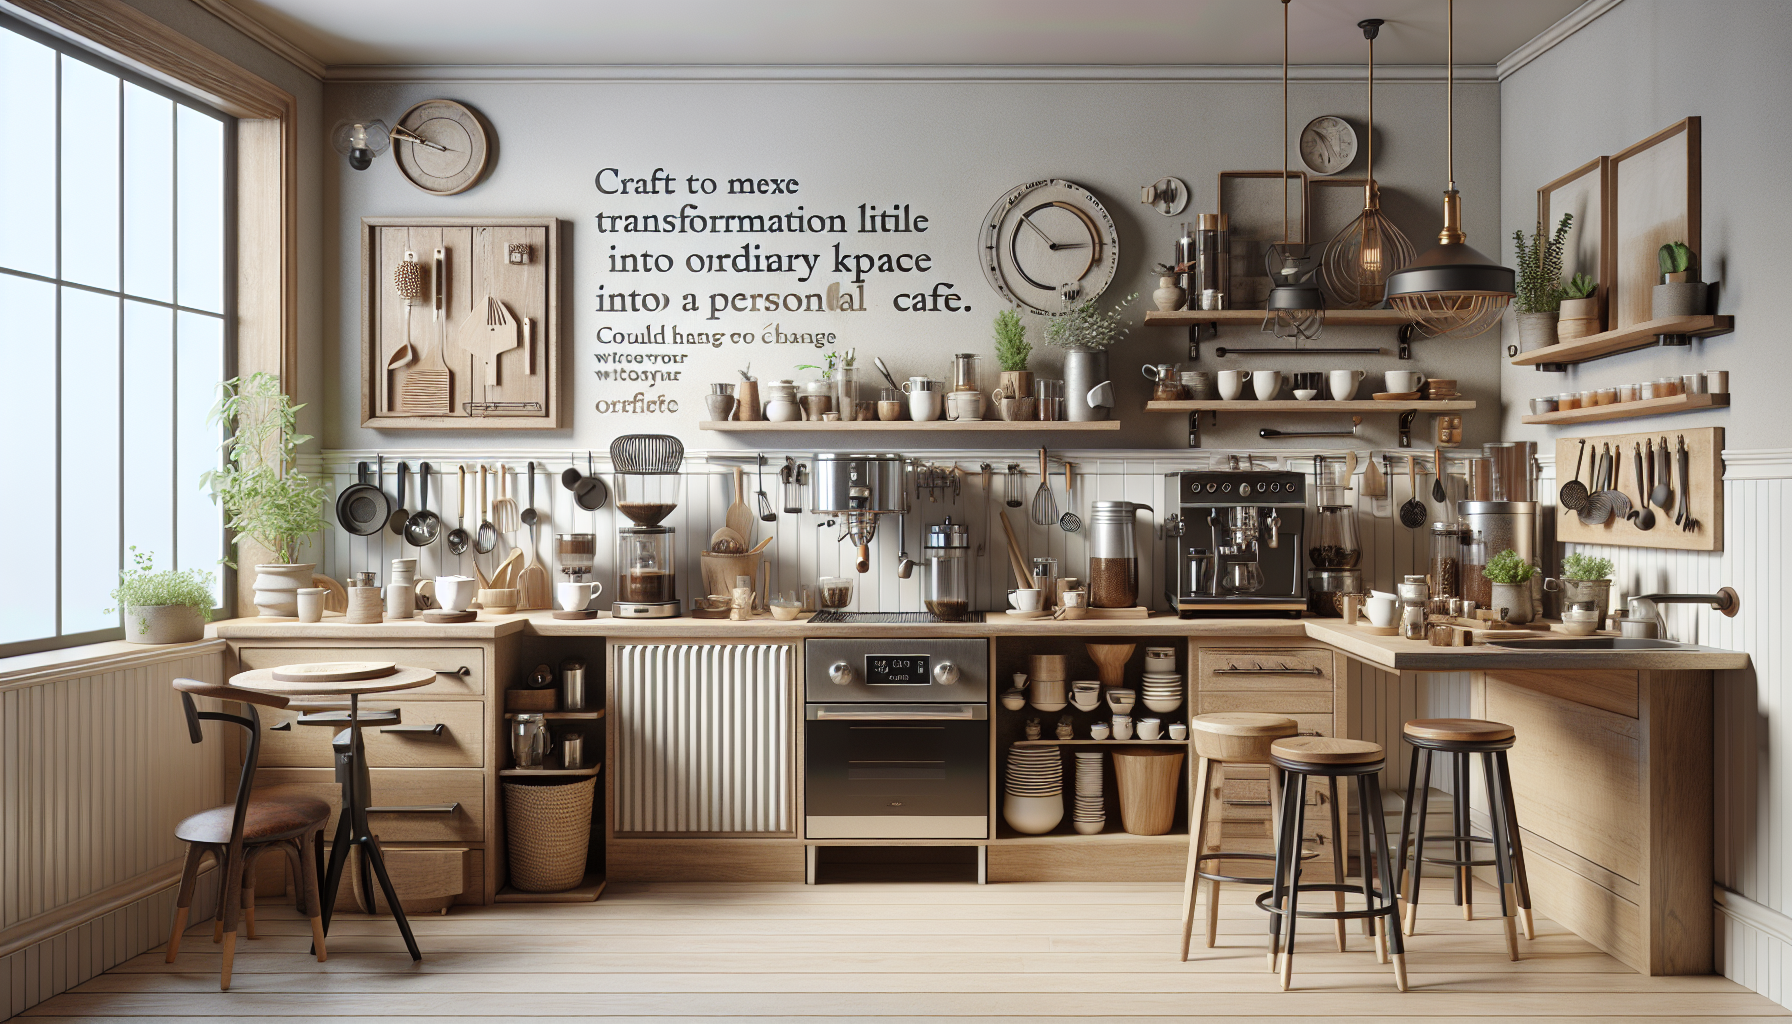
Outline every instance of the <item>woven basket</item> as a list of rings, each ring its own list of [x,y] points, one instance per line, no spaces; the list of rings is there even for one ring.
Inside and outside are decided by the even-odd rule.
[[[504,784],[511,885],[521,892],[559,892],[578,886],[585,876],[596,778],[592,777],[570,783],[554,785]]]

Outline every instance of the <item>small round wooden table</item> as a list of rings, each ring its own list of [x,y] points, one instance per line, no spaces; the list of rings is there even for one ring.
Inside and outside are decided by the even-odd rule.
[[[290,697],[349,697],[349,708],[345,720],[349,738],[347,751],[334,753],[336,772],[342,786],[341,811],[322,888],[322,926],[327,934],[349,849],[357,846],[363,854],[361,878],[364,902],[371,912],[375,906],[370,875],[378,881],[413,961],[422,957],[385,866],[377,840],[366,821],[371,789],[361,734],[362,717],[357,704],[361,695],[417,688],[433,681],[437,673],[429,669],[381,663],[333,663],[283,666],[240,673],[230,680],[232,686]]]

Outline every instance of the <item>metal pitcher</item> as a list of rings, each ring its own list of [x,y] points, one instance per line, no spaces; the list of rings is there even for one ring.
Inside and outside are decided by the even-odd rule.
[[[535,713],[518,714],[513,721],[510,733],[511,746],[515,767],[521,769],[542,769],[546,767],[547,757],[551,744],[551,738],[544,715]]]

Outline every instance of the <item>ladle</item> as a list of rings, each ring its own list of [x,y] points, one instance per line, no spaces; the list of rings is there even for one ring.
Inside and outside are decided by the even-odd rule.
[[[420,464],[420,509],[408,519],[405,529],[406,540],[413,546],[421,548],[434,544],[440,535],[440,520],[438,515],[428,509],[428,497],[431,468],[429,463],[425,462]]]
[[[393,511],[388,520],[388,528],[396,535],[403,536],[409,519],[409,513],[405,510],[406,493],[409,471],[408,464],[400,460],[396,471],[397,483],[397,500]]]
[[[1654,482],[1649,498],[1650,502],[1665,513],[1671,510],[1674,498],[1670,472],[1668,447],[1666,437],[1662,435],[1659,449],[1650,440],[1651,458],[1654,469]]]
[[[457,527],[448,534],[447,545],[450,552],[458,556],[464,554],[468,547],[471,539],[464,527],[464,522],[466,479],[466,466],[462,464],[458,467],[457,506]]]
[[[533,539],[534,529],[539,521],[539,516],[534,506],[535,498],[535,468],[532,458],[528,463],[528,505],[520,514],[520,522],[531,529],[533,546]]]

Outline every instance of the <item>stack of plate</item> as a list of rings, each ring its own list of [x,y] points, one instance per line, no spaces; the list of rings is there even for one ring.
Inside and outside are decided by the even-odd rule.
[[[1076,757],[1074,828],[1080,834],[1089,835],[1101,833],[1105,828],[1106,821],[1103,788],[1104,753],[1100,751],[1084,752],[1078,751]]]
[[[1156,672],[1148,671],[1144,674],[1140,695],[1143,702],[1152,712],[1167,713],[1175,710],[1182,705],[1183,697],[1183,681],[1180,675],[1172,672]]]
[[[1063,770],[1059,749],[1055,746],[1015,747],[1009,749],[1003,810],[1004,818],[1015,831],[1027,834],[1042,834],[1052,831],[1061,822],[1064,812],[1062,789]]]

